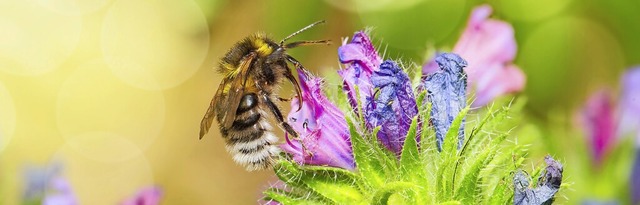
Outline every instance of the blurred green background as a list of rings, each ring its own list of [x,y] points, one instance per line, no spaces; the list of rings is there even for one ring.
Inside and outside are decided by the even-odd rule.
[[[289,52],[315,73],[332,73],[339,68],[336,51],[344,37],[349,37],[357,30],[371,28],[375,44],[390,58],[421,65],[426,59],[428,48],[446,49],[453,47],[464,27],[472,7],[485,3],[495,8],[492,17],[511,23],[515,29],[518,51],[515,63],[527,74],[527,84],[520,96],[527,96],[526,117],[531,123],[522,129],[541,137],[532,147],[532,155],[552,154],[565,161],[571,189],[562,192],[574,205],[584,197],[607,198],[624,197],[628,194],[615,190],[624,190],[632,147],[630,140],[611,161],[614,171],[593,171],[589,165],[584,136],[573,124],[573,117],[590,93],[604,87],[618,89],[620,76],[626,68],[640,63],[640,0],[504,0],[475,1],[455,0],[335,0],[313,1],[278,0],[248,1],[175,0],[171,1],[85,0],[0,0],[0,204],[18,204],[24,187],[21,172],[26,164],[44,164],[55,158],[65,163],[65,175],[70,181],[81,204],[115,204],[141,187],[155,183],[164,190],[163,204],[254,204],[261,196],[261,191],[276,180],[271,171],[249,173],[232,162],[215,127],[202,141],[197,139],[200,121],[220,81],[214,69],[220,57],[237,41],[254,32],[263,31],[278,40],[316,20],[327,20],[326,24],[303,33],[295,39],[331,39],[333,45],[297,48]],[[594,188],[588,179],[596,180],[603,178],[600,188]],[[286,84],[283,93],[291,93]],[[620,180],[612,183],[608,177]]]

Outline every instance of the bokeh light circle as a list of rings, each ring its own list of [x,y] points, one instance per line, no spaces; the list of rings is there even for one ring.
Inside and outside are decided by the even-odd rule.
[[[422,1],[408,7],[392,10],[366,11],[359,11],[358,14],[363,25],[369,26],[373,28],[373,37],[383,40],[382,42],[376,41],[375,45],[380,51],[381,56],[386,47],[401,49],[402,53],[413,52],[422,54],[426,49],[428,44],[437,44],[450,37],[457,35],[457,28],[461,31],[466,23],[464,18],[469,11],[466,7],[466,1],[462,0],[432,0],[428,1]],[[399,56],[389,56],[396,59]]]
[[[36,0],[39,4],[51,10],[60,14],[72,16],[79,16],[91,13],[96,11],[102,8],[112,0]]]
[[[560,14],[563,11],[571,4],[572,0],[516,0],[518,1],[510,0],[500,0],[495,3],[501,13],[503,13],[507,18],[512,20],[531,21],[537,21]]]
[[[21,75],[37,75],[47,73],[52,71],[59,67],[74,51],[78,44],[82,26],[82,19],[59,14],[44,8],[32,1],[0,1],[0,56],[2,56],[2,60],[0,60],[0,71]]]
[[[54,158],[63,162],[64,166],[64,177],[68,179],[72,186],[73,192],[77,197],[79,204],[95,204],[100,205],[117,204],[126,198],[135,194],[139,188],[148,186],[154,184],[154,174],[149,161],[144,155],[137,155],[124,161],[101,160],[104,156],[116,154],[119,152],[133,153],[142,151],[122,137],[110,136],[117,138],[117,140],[106,140],[109,141],[120,141],[118,144],[126,146],[118,147],[113,147],[109,145],[100,146],[96,146],[95,142],[90,142],[79,138],[75,138],[68,141],[55,152]],[[87,146],[87,150],[79,150],[75,148],[79,146]],[[95,148],[89,155],[84,151],[89,151],[90,148]],[[97,161],[95,157],[100,158]]]
[[[553,107],[562,106],[566,107],[581,106],[588,93],[605,87],[616,85],[621,71],[624,67],[624,57],[621,45],[612,32],[596,22],[587,19],[574,17],[564,17],[543,24],[537,28],[530,34],[521,47],[517,64],[527,73],[527,82],[539,82],[526,85],[526,92],[529,97],[530,104],[541,112]]]
[[[16,113],[12,97],[2,82],[0,82],[0,156],[4,149],[8,144],[12,138],[15,130],[16,122]]]
[[[58,95],[56,113],[57,126],[63,136],[67,139],[77,136],[90,137],[86,133],[99,133],[94,136],[98,139],[107,138],[106,134],[100,132],[107,131],[111,134],[124,137],[143,150],[157,138],[163,128],[165,116],[165,104],[163,92],[139,89],[128,85],[117,78],[111,73],[102,59],[95,59],[82,64],[61,86]]]
[[[107,163],[115,163],[125,161],[142,155],[142,151],[132,142],[126,138],[115,133],[106,131],[96,131],[92,132],[87,132],[66,137],[66,144],[72,148],[78,153],[89,159]]]
[[[208,26],[204,15],[197,4],[191,0],[154,2],[150,1],[140,1],[118,0],[111,5],[106,15],[102,31],[101,45],[105,59],[111,69],[116,76],[131,85],[139,88],[151,90],[161,90],[176,86],[188,79],[198,70],[206,56],[209,45],[209,35]]]

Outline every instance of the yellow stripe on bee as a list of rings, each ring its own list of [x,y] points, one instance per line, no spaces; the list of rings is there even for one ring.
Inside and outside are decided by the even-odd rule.
[[[241,69],[234,68],[232,67],[228,67],[230,68],[227,73],[227,77],[234,77],[238,75],[241,71]]]
[[[223,93],[229,93],[229,91],[231,88],[231,84],[226,84],[228,85],[225,85],[223,89]]]
[[[237,69],[232,65],[228,63],[224,62],[221,63],[222,68],[226,71],[232,71]]]
[[[257,38],[252,41],[254,47],[257,48],[257,52],[260,57],[264,57],[272,53],[273,51],[273,50],[264,40],[260,38]]]

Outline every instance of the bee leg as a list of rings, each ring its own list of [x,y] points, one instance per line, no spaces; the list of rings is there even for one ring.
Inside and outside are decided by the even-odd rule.
[[[278,100],[282,102],[288,102],[292,100],[293,98],[292,97],[288,98],[277,97]]]
[[[262,93],[262,99],[266,105],[273,114],[275,116],[276,120],[279,124],[279,126],[285,130],[288,134],[292,135],[294,140],[301,141],[301,139],[298,134],[292,127],[291,125],[284,121],[284,118],[282,114],[278,108],[275,104],[270,98],[268,94]],[[299,143],[301,144],[303,149],[308,155],[312,155],[313,154],[309,151],[304,143]]]
[[[285,70],[285,76],[293,83],[296,88],[296,96],[298,100],[298,104],[299,106],[297,110],[299,111],[302,107],[302,95],[300,85],[291,72],[288,68],[286,72]],[[298,61],[294,58],[292,56],[286,55],[286,59],[295,66],[295,67],[303,72],[308,72],[304,66]],[[301,79],[304,80],[308,80],[306,79]]]

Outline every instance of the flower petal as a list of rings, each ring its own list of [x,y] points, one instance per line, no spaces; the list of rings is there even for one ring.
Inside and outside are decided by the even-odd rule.
[[[140,191],[130,198],[122,202],[121,205],[155,205],[160,204],[160,200],[162,197],[162,192],[159,187],[152,186],[151,187],[147,187],[140,190]]]
[[[623,135],[633,133],[631,134],[636,134],[638,145],[640,148],[640,88],[640,66],[631,69],[626,72],[623,76],[622,83],[622,90],[620,104],[620,109],[621,113],[619,134]]]
[[[417,113],[417,107],[412,87],[408,76],[395,62],[387,60],[381,64],[379,70],[374,72],[371,78],[372,83],[376,89],[378,89],[377,95],[367,100],[365,108],[365,114],[369,130],[381,125],[381,129],[378,133],[378,138],[386,148],[400,156],[405,137],[409,129],[412,119]]]
[[[513,28],[510,24],[498,20],[488,19],[492,11],[491,7],[487,5],[482,5],[474,9],[471,14],[467,25],[460,38],[454,47],[453,52],[459,55],[467,61],[469,65],[465,70],[468,76],[469,86],[475,87],[477,99],[473,102],[473,106],[481,106],[502,95],[520,91],[524,88],[525,82],[525,75],[518,67],[511,64],[515,57],[517,50],[517,46]],[[426,63],[423,67],[423,75],[426,76],[436,71],[435,61],[431,60]]]
[[[52,179],[50,186],[50,190],[44,198],[42,202],[43,205],[74,205],[78,204],[74,193],[69,183],[66,179],[59,177],[55,177],[57,178]]]
[[[345,68],[338,71],[339,75],[342,77],[344,89],[347,94],[350,103],[353,108],[357,109],[358,101],[363,104],[373,93],[373,87],[369,79],[374,71],[377,70],[381,62],[381,58],[375,49],[369,38],[364,32],[360,31],[355,33],[351,42],[343,45],[338,50],[339,59],[341,63],[345,64]],[[360,93],[360,99],[356,99],[355,87],[357,86]]]
[[[469,62],[469,66],[466,70],[469,76],[469,80],[473,82],[482,75],[483,67],[488,63],[499,63],[504,64],[513,60],[517,51],[517,47],[513,27],[509,24],[505,22],[488,18],[491,13],[491,7],[487,5],[483,5],[475,8],[472,12],[467,26],[458,41],[454,47],[453,52],[458,54]]]
[[[476,94],[475,99],[471,105],[475,107],[482,106],[490,102],[497,97],[522,90],[526,82],[526,78],[524,74],[517,66],[513,65],[507,66],[503,68],[491,68],[493,67],[502,67],[502,65],[495,64],[488,67],[491,67],[487,71],[484,78],[479,79],[476,83]]]
[[[597,165],[601,163],[605,154],[615,140],[616,133],[616,125],[617,125],[615,113],[614,103],[610,94],[610,91],[602,90],[601,91],[594,93],[588,100],[582,111],[582,123],[588,134],[591,146],[591,150],[593,155],[594,161]]]
[[[322,79],[313,76],[305,71],[299,69],[298,73],[302,90],[302,97],[303,101],[301,111],[292,110],[288,115],[288,122],[296,132],[300,133],[301,142],[305,145],[306,151],[303,148],[299,141],[288,139],[287,143],[281,146],[282,149],[293,155],[295,161],[302,164],[321,165],[325,165],[343,168],[353,170],[355,167],[351,146],[347,124],[343,113],[331,102],[324,95],[322,91]],[[297,99],[293,99],[291,103],[291,107],[297,107],[299,103]]]

